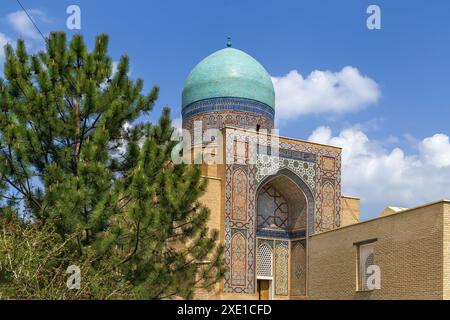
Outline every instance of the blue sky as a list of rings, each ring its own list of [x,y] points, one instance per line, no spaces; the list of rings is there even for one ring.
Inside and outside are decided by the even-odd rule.
[[[80,5],[82,16],[82,33],[90,44],[96,35],[104,32],[110,35],[110,53],[116,61],[123,52],[131,57],[131,76],[145,79],[147,91],[155,83],[162,88],[157,110],[150,117],[156,118],[162,105],[170,105],[175,119],[179,117],[183,83],[190,71],[202,58],[225,46],[227,36],[233,37],[233,46],[249,53],[262,63],[271,75],[285,81],[280,96],[287,95],[286,102],[280,104],[284,117],[279,122],[281,135],[345,146],[343,183],[344,193],[362,197],[363,218],[375,217],[386,205],[410,207],[426,202],[450,197],[450,153],[449,133],[450,105],[450,1],[437,1],[326,0],[306,1],[239,1],[235,0],[195,1],[49,1],[21,0],[26,9],[33,9],[35,19],[44,33],[53,30],[66,30],[66,7],[73,4]],[[15,0],[3,0],[0,10],[0,38],[13,40],[22,35],[31,45],[31,50],[42,48],[43,41],[11,22],[11,14],[21,9]],[[351,82],[340,103],[330,109],[309,75],[316,72],[328,83],[342,85],[344,67],[351,67],[358,83]],[[371,3],[381,7],[381,30],[369,30],[366,26],[367,8]],[[318,94],[316,102],[305,102],[305,95]],[[330,91],[327,98],[334,99],[337,92]],[[286,77],[292,71],[302,78]]]

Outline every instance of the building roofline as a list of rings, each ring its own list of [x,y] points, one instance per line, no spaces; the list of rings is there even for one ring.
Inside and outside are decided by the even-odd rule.
[[[420,209],[427,207],[432,206],[439,204],[450,204],[450,200],[443,199],[441,200],[440,200],[424,204],[413,208],[409,208],[395,213],[390,215],[384,216],[378,216],[367,220],[337,228],[335,229],[326,231],[312,235],[310,236],[312,237],[341,230],[347,228],[356,226],[360,225],[383,219],[391,218],[401,214],[408,213],[415,210]]]
[[[350,196],[345,195],[341,195],[341,198],[346,198],[350,199],[361,200],[361,198],[360,197]]]

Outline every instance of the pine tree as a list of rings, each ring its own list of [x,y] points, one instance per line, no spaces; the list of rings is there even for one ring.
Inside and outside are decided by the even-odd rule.
[[[158,124],[143,123],[135,124],[137,119],[151,111],[160,91],[156,86],[146,95],[142,94],[143,83],[141,79],[134,81],[129,78],[129,61],[127,56],[121,57],[116,73],[112,73],[112,62],[107,53],[108,37],[104,35],[98,36],[93,49],[90,53],[81,36],[76,34],[69,43],[64,33],[50,33],[46,50],[35,55],[28,54],[23,40],[18,40],[15,51],[9,44],[5,48],[5,80],[0,80],[0,182],[2,206],[14,209],[25,222],[44,227],[50,225],[55,229],[61,240],[81,260],[87,257],[92,260],[92,273],[99,267],[104,271],[106,261],[112,274],[132,285],[135,297],[145,299],[157,299],[192,296],[196,287],[209,288],[224,275],[222,248],[216,244],[218,237],[217,231],[211,231],[205,226],[210,212],[197,201],[205,191],[206,183],[202,178],[199,166],[173,165],[170,155],[176,143],[170,140],[173,132],[169,109],[165,108]],[[130,129],[126,124],[134,124]]]
[[[111,272],[111,266],[105,261],[100,264],[95,255],[85,256],[81,259],[68,243],[77,235],[66,236],[66,241],[61,241],[60,237],[51,224],[39,225],[25,222],[9,209],[4,209],[0,217],[0,299],[54,299],[58,300],[69,299],[87,299],[91,298],[102,299],[131,299],[135,297],[131,284],[122,278],[117,278],[116,274]],[[69,279],[67,273],[67,263],[75,262],[82,276],[80,286],[77,290],[68,290],[67,283]],[[95,262],[95,271],[91,266]]]

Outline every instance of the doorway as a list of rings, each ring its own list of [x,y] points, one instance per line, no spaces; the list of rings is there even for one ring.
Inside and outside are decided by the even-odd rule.
[[[271,298],[271,280],[258,280],[258,288],[259,300],[270,300]]]

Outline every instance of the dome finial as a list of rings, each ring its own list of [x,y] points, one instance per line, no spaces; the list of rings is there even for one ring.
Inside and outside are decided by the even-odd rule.
[[[227,40],[227,46],[228,48],[232,47],[232,44],[231,37],[228,37]]]

